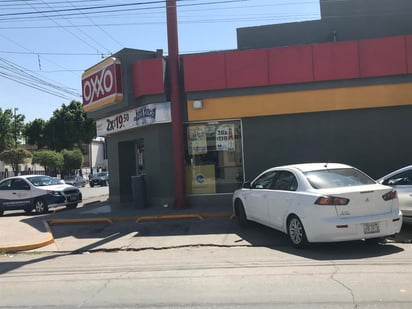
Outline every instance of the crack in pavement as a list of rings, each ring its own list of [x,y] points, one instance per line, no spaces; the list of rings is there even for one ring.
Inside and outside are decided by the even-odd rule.
[[[331,279],[346,289],[350,294],[352,298],[352,302],[354,306],[353,308],[355,309],[358,308],[358,304],[356,302],[355,296],[351,288],[346,285],[341,281],[335,278],[335,276],[338,272],[339,271],[339,267],[335,264],[333,264],[333,266],[335,270],[331,275],[330,278]]]

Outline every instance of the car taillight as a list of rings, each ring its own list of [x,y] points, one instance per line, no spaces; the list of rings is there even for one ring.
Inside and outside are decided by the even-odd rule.
[[[348,204],[350,200],[346,198],[337,197],[329,196],[321,196],[323,197],[319,197],[315,202],[315,204],[320,205],[346,205]]]
[[[393,190],[383,195],[382,198],[386,201],[394,199],[398,198],[397,197],[397,191],[395,190]]]

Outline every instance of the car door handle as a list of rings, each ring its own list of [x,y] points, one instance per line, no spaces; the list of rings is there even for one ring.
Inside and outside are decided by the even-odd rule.
[[[16,192],[12,192],[12,194],[16,195],[17,193]]]

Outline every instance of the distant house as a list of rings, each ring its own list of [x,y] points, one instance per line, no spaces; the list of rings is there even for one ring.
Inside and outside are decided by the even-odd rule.
[[[106,147],[105,143],[105,139],[102,137],[98,137],[93,139],[89,145],[87,158],[85,157],[84,167],[89,166],[91,171],[93,173],[108,169],[108,164]]]

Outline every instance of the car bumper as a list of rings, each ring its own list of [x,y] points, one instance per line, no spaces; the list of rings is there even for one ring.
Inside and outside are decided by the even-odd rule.
[[[48,196],[46,202],[49,208],[53,208],[61,206],[64,206],[72,204],[77,204],[82,202],[82,195],[80,194],[73,195],[75,194],[71,195],[63,196]]]
[[[304,226],[309,242],[326,242],[347,241],[385,237],[394,235],[400,232],[402,225],[402,212],[398,213],[392,213],[365,217],[347,218],[343,219],[339,218],[335,218],[321,219],[317,224],[313,224],[314,228]],[[379,231],[367,231],[367,227],[372,225],[379,226]]]

